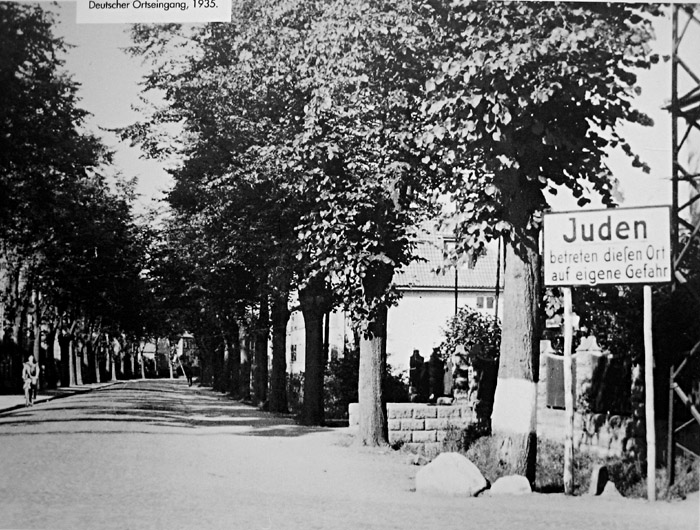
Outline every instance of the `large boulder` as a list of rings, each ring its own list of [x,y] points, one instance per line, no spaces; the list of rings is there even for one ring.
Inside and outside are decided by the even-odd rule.
[[[496,480],[489,490],[489,495],[523,495],[530,494],[532,491],[530,483],[526,477],[519,475],[511,475],[502,477]]]
[[[418,472],[416,476],[416,492],[431,493],[452,496],[474,496],[487,488],[488,483],[479,470],[469,459],[459,453],[442,453],[433,461]]]

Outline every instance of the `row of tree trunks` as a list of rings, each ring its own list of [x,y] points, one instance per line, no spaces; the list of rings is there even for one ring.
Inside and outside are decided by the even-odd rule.
[[[267,295],[261,296],[258,315],[252,330],[239,321],[231,325],[230,329],[222,333],[221,351],[213,355],[213,366],[214,388],[243,400],[251,400],[255,405],[266,406],[276,412],[287,412],[286,383],[286,327],[290,314],[288,307],[288,292],[281,292],[273,299],[271,316]],[[272,374],[268,373],[268,347],[270,328],[272,325]]]

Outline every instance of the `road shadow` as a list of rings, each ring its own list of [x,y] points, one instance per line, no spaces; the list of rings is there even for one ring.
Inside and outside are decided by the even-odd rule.
[[[330,427],[311,427],[300,425],[292,415],[275,414],[267,412],[207,388],[187,387],[184,382],[172,381],[145,380],[123,382],[88,393],[70,396],[28,409],[19,409],[0,417],[0,437],[21,433],[31,434],[32,427],[36,428],[36,434],[85,432],[97,434],[101,432],[146,433],[150,434],[174,432],[195,435],[211,433],[241,436],[272,437],[298,437],[314,433],[332,431]]]

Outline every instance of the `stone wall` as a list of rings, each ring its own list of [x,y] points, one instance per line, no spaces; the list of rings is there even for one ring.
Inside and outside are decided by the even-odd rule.
[[[391,444],[401,444],[409,449],[437,447],[444,439],[449,429],[463,429],[471,420],[473,412],[469,405],[432,405],[416,403],[388,403],[387,408],[388,416],[389,440]],[[574,441],[576,449],[604,456],[620,456],[629,442],[629,418],[597,414],[591,415],[575,414]],[[538,436],[563,443],[565,431],[565,411],[548,408],[540,404],[538,412]],[[359,422],[359,411],[357,402],[349,405],[349,426],[357,426]]]
[[[472,409],[467,405],[434,405],[419,403],[388,403],[387,407],[388,421],[388,435],[390,444],[401,444],[409,448],[427,447],[441,443],[449,430],[456,429],[460,430],[466,427],[472,418]]]
[[[444,440],[448,431],[454,429],[462,430],[470,423],[473,413],[470,405],[435,405],[420,403],[387,403],[388,423],[388,435],[390,444],[401,444],[407,448],[416,449],[420,447],[436,446]],[[349,413],[350,426],[357,425],[359,421],[358,404],[350,404]]]

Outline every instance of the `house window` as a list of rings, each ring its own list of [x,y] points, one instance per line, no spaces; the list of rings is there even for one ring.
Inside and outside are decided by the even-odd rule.
[[[495,298],[491,296],[477,296],[476,301],[476,307],[479,309],[493,309],[495,304]]]
[[[294,344],[291,345],[290,356],[290,362],[296,362],[297,358],[297,346]]]

